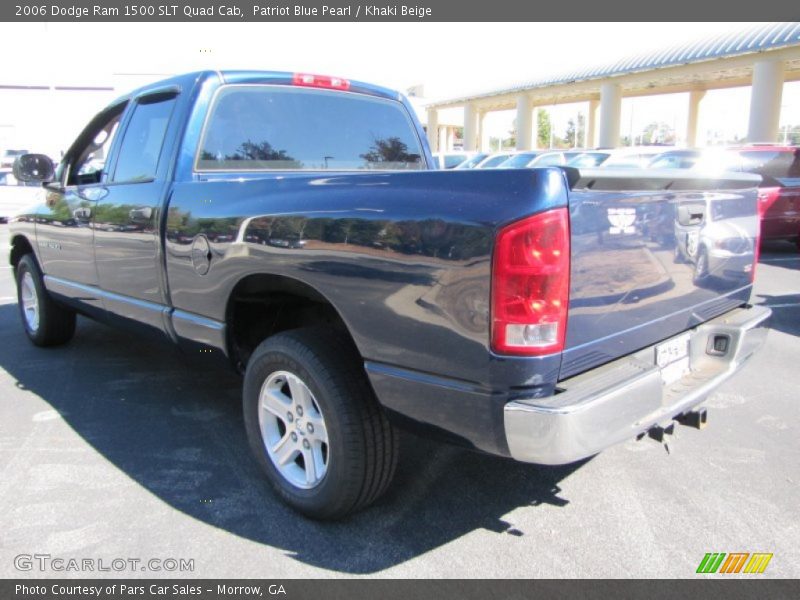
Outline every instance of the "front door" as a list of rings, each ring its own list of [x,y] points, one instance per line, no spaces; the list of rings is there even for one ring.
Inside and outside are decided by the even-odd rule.
[[[81,302],[99,308],[103,308],[99,298],[92,290],[99,282],[95,265],[93,217],[98,198],[104,196],[107,171],[105,159],[112,144],[115,132],[126,104],[122,103],[108,109],[94,118],[66,154],[58,169],[56,181],[46,186],[46,200],[44,206],[37,215],[37,240],[43,271],[50,279],[48,287],[66,296],[80,298]]]

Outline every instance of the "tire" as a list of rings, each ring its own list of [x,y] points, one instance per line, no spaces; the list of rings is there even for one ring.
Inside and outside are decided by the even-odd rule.
[[[243,396],[244,420],[249,443],[257,461],[279,497],[288,505],[310,518],[329,520],[340,519],[373,503],[388,487],[394,474],[398,452],[398,436],[383,414],[364,372],[361,359],[347,338],[326,330],[300,329],[278,334],[262,342],[253,353],[246,369]]]
[[[76,316],[75,312],[56,303],[44,287],[42,275],[35,258],[30,254],[26,254],[19,262],[16,268],[16,274],[18,305],[23,326],[28,337],[34,345],[44,347],[61,345],[69,341],[74,335],[76,323]]]
[[[707,251],[701,247],[697,254],[695,266],[694,276],[693,278],[695,283],[706,282],[710,276],[708,256]]]

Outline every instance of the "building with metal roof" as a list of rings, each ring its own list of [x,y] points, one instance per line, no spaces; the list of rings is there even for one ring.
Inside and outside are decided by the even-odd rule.
[[[748,138],[751,142],[768,142],[777,140],[783,82],[800,80],[800,22],[765,24],[627,57],[609,64],[544,77],[503,88],[435,102],[428,105],[429,138],[433,147],[439,149],[437,114],[440,109],[464,107],[464,147],[470,150],[479,148],[481,137],[481,122],[487,112],[517,108],[517,149],[530,149],[536,139],[534,111],[540,106],[584,101],[590,103],[586,137],[590,145],[609,147],[619,145],[621,98],[689,92],[689,113],[686,135],[687,145],[696,145],[697,125],[701,101],[707,90],[752,85]]]

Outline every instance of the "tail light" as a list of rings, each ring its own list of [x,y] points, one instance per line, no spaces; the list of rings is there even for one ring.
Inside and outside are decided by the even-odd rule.
[[[346,79],[322,75],[299,73],[293,74],[293,85],[347,91],[350,87],[350,81]]]
[[[498,354],[537,355],[556,353],[563,350],[566,331],[569,293],[570,245],[568,212],[566,208],[558,208],[513,223],[501,229],[497,237],[493,260],[492,291],[492,322],[491,347]]]

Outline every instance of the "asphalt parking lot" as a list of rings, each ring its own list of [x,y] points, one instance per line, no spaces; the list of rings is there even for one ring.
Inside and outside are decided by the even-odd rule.
[[[762,353],[708,400],[709,427],[703,431],[679,427],[668,449],[650,440],[624,443],[580,464],[554,468],[523,465],[405,436],[398,474],[388,494],[373,508],[342,523],[324,524],[303,520],[278,502],[259,473],[245,442],[240,407],[240,380],[230,372],[209,370],[165,344],[148,342],[81,318],[74,342],[62,348],[43,350],[28,344],[19,321],[11,268],[0,264],[0,577],[139,576],[296,578],[356,576],[407,577],[691,577],[706,552],[767,552],[775,554],[763,577],[800,577],[800,468],[800,438],[798,434],[800,370],[800,256],[791,244],[774,244],[763,251],[754,301],[774,307],[773,330]],[[67,558],[194,559],[194,572],[25,573],[15,569],[15,556],[38,553]],[[7,226],[0,224],[0,247],[7,248]]]

